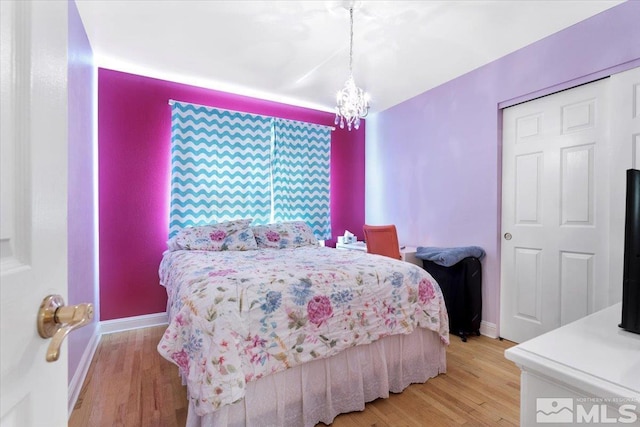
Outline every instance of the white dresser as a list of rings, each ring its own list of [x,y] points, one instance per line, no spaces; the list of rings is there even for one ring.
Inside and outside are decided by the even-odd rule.
[[[640,335],[625,331],[618,327],[621,320],[621,303],[610,307],[504,351],[506,358],[516,363],[521,368],[521,426],[586,424],[591,425],[627,425],[640,426]]]
[[[408,262],[415,264],[421,267],[423,266],[422,260],[416,257],[417,248],[410,246],[401,246],[400,253],[401,251],[402,260]],[[345,250],[356,250],[366,252],[366,243],[362,241],[360,241],[353,243],[336,243],[336,249]]]

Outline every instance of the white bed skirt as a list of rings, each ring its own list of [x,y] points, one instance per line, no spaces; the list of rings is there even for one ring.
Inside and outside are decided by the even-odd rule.
[[[261,379],[247,384],[246,399],[199,418],[190,404],[186,427],[247,427],[315,426],[319,421],[329,425],[338,414],[363,410],[366,402],[389,396],[389,392],[400,392],[413,383],[422,383],[446,371],[446,352],[438,334],[432,331],[420,328],[408,335],[390,336],[371,344],[351,348],[327,359],[316,360]]]

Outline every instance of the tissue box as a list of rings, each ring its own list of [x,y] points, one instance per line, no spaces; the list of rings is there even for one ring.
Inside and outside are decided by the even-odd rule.
[[[338,236],[338,240],[337,238],[338,243],[345,244],[355,243],[357,241],[357,237],[354,234],[347,230],[346,229],[343,236]]]

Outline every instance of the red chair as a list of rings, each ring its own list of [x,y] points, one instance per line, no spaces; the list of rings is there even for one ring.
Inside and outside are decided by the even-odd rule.
[[[397,232],[395,225],[383,225],[375,226],[364,224],[363,229],[368,253],[383,255],[396,259],[401,259],[401,255],[398,241]]]

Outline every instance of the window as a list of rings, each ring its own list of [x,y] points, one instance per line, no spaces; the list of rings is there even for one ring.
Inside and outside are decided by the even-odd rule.
[[[256,224],[294,220],[306,221],[319,239],[331,238],[329,197],[330,159],[330,127],[220,109],[175,101],[172,106],[172,127],[170,237],[184,227],[240,218],[253,218]]]
[[[273,217],[276,222],[300,220],[306,222],[312,229],[317,239],[331,239],[330,214],[330,129],[325,126],[276,118],[274,124],[272,167]]]

